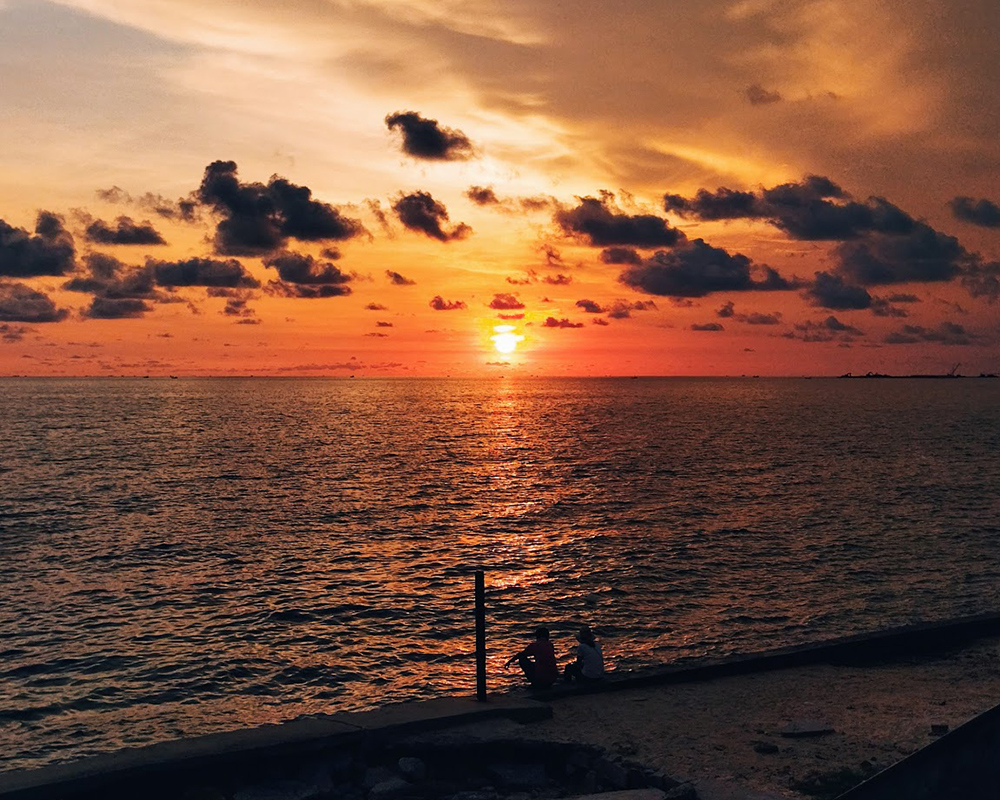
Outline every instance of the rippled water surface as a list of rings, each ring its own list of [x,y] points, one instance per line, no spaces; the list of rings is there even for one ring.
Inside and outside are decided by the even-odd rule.
[[[552,626],[559,653],[569,653],[574,625],[595,624],[616,669],[781,646],[888,626],[997,609],[1000,580],[1000,381],[978,380],[208,380],[11,380],[0,384],[0,770],[18,769],[156,741],[413,698],[473,690],[473,570],[487,569],[490,685],[498,690],[514,681],[500,666],[539,620]]]

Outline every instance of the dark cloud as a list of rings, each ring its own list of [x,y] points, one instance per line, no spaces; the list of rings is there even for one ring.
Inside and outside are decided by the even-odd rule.
[[[748,102],[753,106],[772,104],[782,101],[783,97],[779,92],[766,90],[759,84],[754,84],[747,87],[743,93]]]
[[[952,199],[948,205],[956,218],[982,227],[995,228],[1000,227],[1000,206],[990,200],[984,199],[977,200],[966,196],[959,196]]]
[[[1000,296],[1000,262],[991,262],[987,263],[974,263],[969,266],[962,278],[962,283],[971,296],[977,298],[982,297],[992,303],[997,301]]]
[[[53,301],[45,294],[20,283],[0,283],[0,322],[48,323],[61,321],[67,317],[70,312],[66,309],[58,309]]]
[[[429,305],[433,310],[440,311],[462,310],[466,308],[466,304],[462,301],[445,301],[440,295],[433,297],[429,304]]]
[[[872,305],[872,297],[863,287],[859,286],[846,284],[841,277],[825,272],[816,272],[814,283],[806,289],[803,295],[814,305],[825,308],[837,310],[866,309]]]
[[[394,323],[383,321],[376,321],[376,327],[386,328],[390,328],[394,327]]]
[[[366,305],[365,308],[366,310],[375,311],[384,311],[389,309],[381,304],[372,302]]]
[[[375,338],[388,338],[389,335],[384,333],[378,332],[371,332],[364,334],[366,337]]]
[[[474,156],[474,148],[465,134],[460,131],[441,126],[436,120],[426,118],[412,111],[390,113],[385,119],[386,126],[391,130],[399,130],[402,135],[402,149],[408,154],[416,158],[430,160],[466,160]]]
[[[576,302],[575,306],[580,308],[587,313],[597,314],[604,313],[605,309],[601,305],[594,301],[587,299],[581,299]]]
[[[870,309],[871,313],[875,316],[882,317],[887,317],[904,318],[910,316],[906,310],[892,304],[887,298],[879,297],[873,297]]]
[[[883,341],[889,345],[903,344],[934,343],[946,345],[962,346],[971,345],[976,337],[959,324],[945,321],[936,328],[928,328],[921,326],[905,325],[897,331],[887,334]]]
[[[313,199],[310,188],[296,185],[279,176],[272,176],[268,183],[241,183],[237,175],[237,164],[232,161],[216,161],[208,166],[197,194],[200,202],[213,208],[222,218],[217,224],[214,242],[217,252],[226,255],[262,255],[282,249],[290,237],[304,241],[343,241],[365,233],[360,222],[345,217],[333,206]]]
[[[267,294],[278,297],[302,299],[323,299],[350,295],[352,291],[351,287],[343,284],[298,284],[272,280],[263,288]]]
[[[610,323],[606,320],[602,318],[598,317],[592,319],[592,323],[601,326],[608,326]]]
[[[575,323],[566,318],[558,319],[548,316],[542,325],[542,327],[549,328],[579,328],[584,327],[584,323]]]
[[[34,236],[23,228],[15,228],[0,219],[0,277],[61,276],[73,271],[75,264],[75,248],[73,238],[64,227],[62,218],[50,212],[40,211],[37,217]]]
[[[554,247],[548,244],[542,244],[540,247],[541,252],[543,253],[549,266],[560,266],[564,263],[560,252]]]
[[[260,286],[259,281],[249,274],[240,262],[234,259],[220,260],[194,257],[190,259],[171,262],[148,259],[147,264],[153,271],[157,285],[168,287],[186,287],[191,286],[245,288],[256,288]]]
[[[645,248],[672,246],[683,240],[683,232],[669,226],[665,220],[653,215],[630,215],[621,213],[610,207],[608,198],[582,197],[574,208],[560,208],[555,215],[555,220],[566,234],[584,238],[590,245],[599,247],[626,246]]]
[[[689,217],[705,220],[759,219],[767,221],[795,239],[841,241],[854,239],[869,233],[880,233],[898,235],[909,233],[917,223],[910,215],[882,198],[874,197],[863,203],[851,200],[843,189],[826,177],[810,175],[798,183],[788,183],[762,190],[758,193],[720,188],[713,192],[702,189],[691,199],[669,194],[664,196],[665,210]]]
[[[848,343],[852,342],[859,336],[864,335],[862,331],[852,326],[843,323],[832,315],[819,322],[808,321],[795,325],[795,330],[784,334],[784,338],[797,339],[805,342],[818,343],[837,341]]]
[[[197,201],[191,198],[184,198],[177,200],[171,200],[160,195],[148,192],[139,196],[134,196],[118,187],[114,186],[109,189],[97,190],[96,194],[99,199],[109,203],[131,205],[154,213],[166,219],[175,219],[187,222],[195,221],[198,217],[198,206]]]
[[[250,318],[255,316],[255,311],[248,306],[248,298],[236,297],[228,298],[224,309],[219,313],[225,316],[243,318]]]
[[[616,300],[607,310],[608,316],[613,319],[622,319],[631,318],[631,311],[643,311],[656,309],[656,304],[652,301],[638,301],[630,302],[622,300]]]
[[[265,267],[276,269],[281,280],[285,282],[300,285],[339,285],[348,283],[352,280],[351,276],[344,273],[332,263],[317,260],[311,255],[285,251],[264,260]]]
[[[716,332],[725,330],[722,324],[714,322],[710,322],[702,324],[695,323],[691,324],[690,329],[693,331]]]
[[[96,220],[87,225],[85,232],[85,238],[91,242],[108,245],[165,245],[166,241],[162,237],[148,221],[137,223],[127,216],[119,216],[116,220],[114,226],[102,220]]]
[[[416,281],[405,277],[399,273],[391,270],[386,270],[385,273],[390,282],[395,285],[404,286],[415,285]]]
[[[508,293],[496,293],[489,304],[489,308],[497,310],[516,310],[525,308],[525,306],[515,295]]]
[[[342,253],[336,247],[325,247],[320,252],[321,257],[331,261],[338,260],[342,257]]]
[[[114,298],[98,296],[93,298],[89,307],[82,312],[84,317],[94,319],[134,319],[143,317],[145,313],[153,309],[144,300],[136,298]]]
[[[778,312],[768,314],[757,312],[753,312],[748,314],[742,314],[737,316],[737,321],[750,325],[775,325],[780,324],[782,315]]]
[[[465,193],[467,198],[478,205],[484,206],[487,205],[499,205],[500,201],[492,187],[471,186]]]
[[[838,272],[862,285],[868,286],[912,282],[933,282],[948,281],[960,274],[972,258],[955,238],[937,231],[923,223],[915,223],[910,231],[900,235],[873,235],[863,240],[842,243],[834,250],[838,261]]]
[[[572,277],[562,274],[558,274],[556,275],[547,275],[542,278],[542,282],[552,285],[569,285],[573,281]]]
[[[114,300],[121,299],[158,300],[162,301],[167,298],[156,290],[154,271],[150,265],[140,267],[130,266],[111,256],[101,253],[89,253],[82,258],[87,274],[74,276],[62,286],[63,290],[89,293],[102,298]]]
[[[444,205],[434,199],[429,193],[418,191],[401,197],[393,204],[393,209],[404,226],[412,230],[423,233],[429,237],[445,242],[463,239],[472,233],[472,229],[464,223],[460,223],[448,230],[443,227],[449,220],[449,215]]]
[[[751,277],[751,260],[742,254],[731,254],[725,250],[708,245],[701,239],[695,239],[669,251],[659,251],[641,264],[626,269],[619,277],[620,282],[649,294],[680,297],[701,297],[717,291],[743,291],[764,290],[773,288],[766,280],[764,284],[755,283]]]
[[[641,255],[634,249],[626,247],[610,247],[601,251],[600,258],[603,263],[619,265],[620,264],[637,264],[641,263],[642,259]]]
[[[524,278],[513,278],[509,276],[505,278],[506,282],[512,285],[529,285],[538,281],[537,274],[535,270],[528,269],[530,270],[526,270]]]
[[[12,325],[8,323],[0,323],[0,341],[7,343],[17,342],[23,340],[24,336],[34,329],[21,325]]]
[[[502,320],[519,320],[525,317],[525,313],[500,313],[496,316]]]
[[[735,316],[734,301],[728,301],[716,311],[716,315],[721,318],[729,318]]]
[[[921,302],[920,298],[914,294],[904,293],[897,293],[888,296],[884,299],[889,302],[896,303],[917,303]]]

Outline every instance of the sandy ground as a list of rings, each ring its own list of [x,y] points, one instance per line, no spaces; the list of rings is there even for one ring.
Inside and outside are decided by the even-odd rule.
[[[932,741],[931,724],[946,724],[952,729],[1000,702],[1000,638],[990,638],[942,655],[916,657],[876,666],[853,667],[818,665],[694,683],[576,696],[553,701],[554,718],[531,727],[547,737],[595,744],[694,784],[703,800],[735,800],[739,798],[792,798],[833,796],[869,773],[885,767]],[[797,720],[827,723],[835,732],[811,738],[785,738],[778,732]]]

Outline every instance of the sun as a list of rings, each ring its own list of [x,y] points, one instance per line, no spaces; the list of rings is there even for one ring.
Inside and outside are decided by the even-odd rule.
[[[523,341],[524,337],[515,333],[515,326],[505,325],[494,326],[494,335],[490,337],[494,344],[495,349],[502,354],[510,354],[514,352],[519,342]]]

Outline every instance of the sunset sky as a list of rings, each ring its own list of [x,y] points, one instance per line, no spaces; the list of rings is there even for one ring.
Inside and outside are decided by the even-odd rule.
[[[549,2],[518,0],[0,0],[0,375],[826,375],[847,372],[1000,372],[1000,6],[995,0],[814,0]]]

